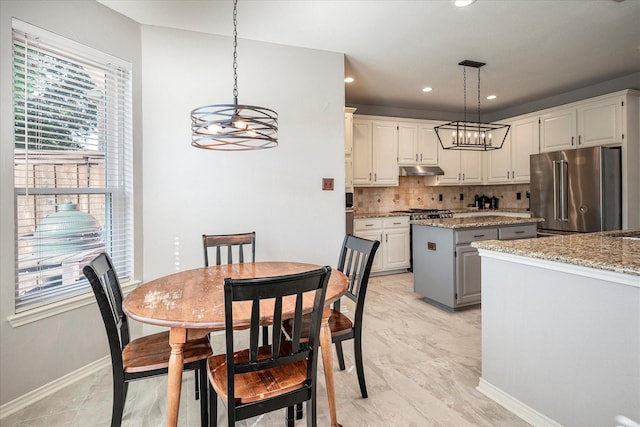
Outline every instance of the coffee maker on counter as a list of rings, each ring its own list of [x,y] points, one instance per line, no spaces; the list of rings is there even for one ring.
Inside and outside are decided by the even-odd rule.
[[[483,195],[481,196],[475,195],[474,199],[474,203],[473,207],[481,209],[498,209],[498,198],[494,196],[490,197]]]

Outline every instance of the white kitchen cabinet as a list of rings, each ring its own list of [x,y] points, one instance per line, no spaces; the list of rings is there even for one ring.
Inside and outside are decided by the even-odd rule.
[[[540,119],[540,151],[543,152],[575,148],[576,144],[576,122],[577,112],[575,108],[568,108],[566,109],[556,110],[542,115]]]
[[[577,109],[578,138],[578,147],[591,146],[618,143],[622,142],[622,116],[623,100],[621,96],[616,96],[585,104]]]
[[[550,111],[541,116],[540,133],[540,151],[542,152],[609,144],[618,144],[623,142],[622,110],[623,106],[623,95],[599,97],[590,101],[574,103],[565,108]]]
[[[353,192],[353,156],[352,158],[353,150],[353,114],[356,109],[354,108],[346,107],[345,110],[345,192]]]
[[[491,184],[510,183],[528,183],[530,180],[530,155],[535,154],[539,152],[539,120],[537,116],[517,120],[512,122],[509,132],[502,148],[487,152],[487,183]]]
[[[354,118],[353,133],[353,186],[398,186],[398,127],[396,123],[392,122]]]
[[[417,164],[419,156],[418,149],[418,125],[414,123],[400,122],[398,125],[398,165],[413,165]]]
[[[438,165],[444,171],[444,175],[436,176],[434,180],[425,180],[426,185],[433,185],[434,183],[438,185],[461,185],[480,184],[482,181],[482,151],[458,150],[446,150],[438,145]]]
[[[409,268],[410,264],[410,256],[409,235],[410,229],[408,216],[395,216],[393,217],[379,217],[354,220],[354,232],[356,236],[371,240],[379,240],[381,243],[375,256],[372,268],[372,273],[386,273],[395,272]]]
[[[436,166],[438,163],[438,144],[436,135],[434,129],[434,125],[428,124],[406,123],[399,123],[398,156],[398,164],[402,166],[412,166],[416,165],[423,166]]]

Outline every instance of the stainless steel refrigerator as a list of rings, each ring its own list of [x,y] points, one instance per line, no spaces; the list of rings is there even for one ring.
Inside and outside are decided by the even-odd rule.
[[[569,232],[591,232],[620,229],[622,224],[621,187],[621,150],[617,147],[590,147],[577,149],[537,154],[530,157],[531,185],[531,209],[533,216],[546,219],[538,227],[539,235]]]

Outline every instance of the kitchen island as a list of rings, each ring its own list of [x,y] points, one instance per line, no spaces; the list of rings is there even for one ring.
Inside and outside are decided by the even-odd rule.
[[[471,246],[472,241],[499,239],[503,240],[536,237],[536,224],[542,219],[525,217],[491,215],[456,218],[444,218],[417,220],[411,221],[412,233],[412,243],[414,291],[424,297],[425,301],[449,311],[454,311],[479,304],[481,299],[480,258],[476,249]]]
[[[534,425],[595,426],[617,426],[616,418],[621,415],[640,423],[640,238],[640,230],[568,235],[515,241],[484,241],[471,244],[480,252],[482,269],[482,375],[477,389]]]

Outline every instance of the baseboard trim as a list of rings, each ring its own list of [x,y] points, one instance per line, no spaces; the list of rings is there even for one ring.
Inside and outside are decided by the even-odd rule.
[[[111,361],[110,356],[106,356],[85,366],[23,395],[7,403],[0,406],[0,420],[1,420],[54,393],[65,387],[83,379],[106,367],[110,367]]]
[[[535,410],[487,381],[480,377],[478,386],[475,388],[483,394],[527,422],[537,427],[562,427],[562,425]]]

